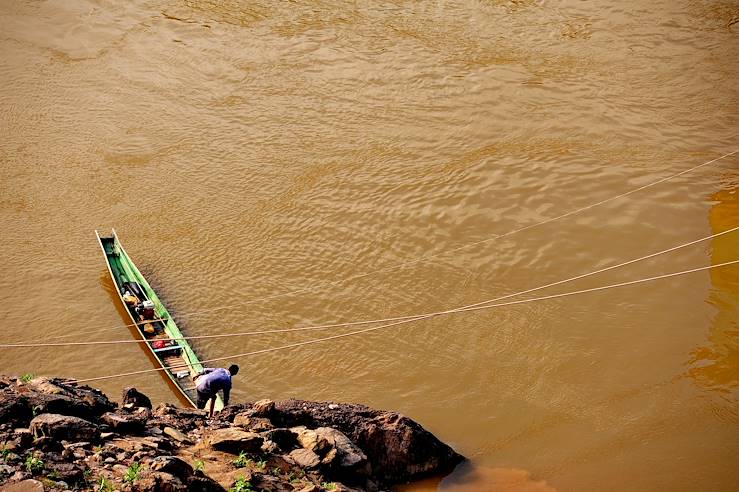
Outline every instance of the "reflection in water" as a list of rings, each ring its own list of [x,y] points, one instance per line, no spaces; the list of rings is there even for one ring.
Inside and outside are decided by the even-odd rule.
[[[468,462],[464,462],[452,474],[439,482],[438,478],[428,480],[397,488],[395,492],[430,492],[439,490],[445,492],[491,492],[495,491],[518,492],[556,492],[556,489],[552,487],[542,480],[538,481],[531,478],[529,473],[525,470],[509,468],[492,468],[475,466]]]
[[[739,268],[719,268],[710,271],[713,288],[708,301],[715,306],[717,310],[707,344],[694,350],[690,360],[691,366],[689,373],[701,386],[729,394],[739,388]],[[718,233],[736,225],[736,221],[739,216],[739,185],[734,185],[716,193],[711,197],[714,202],[709,215],[712,232]],[[735,259],[739,246],[739,234],[727,234],[713,240],[713,245],[711,254],[712,264],[717,264]]]

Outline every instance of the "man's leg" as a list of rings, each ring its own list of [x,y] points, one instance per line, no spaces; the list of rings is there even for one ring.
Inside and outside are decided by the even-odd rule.
[[[208,393],[203,393],[199,391],[197,391],[197,398],[196,405],[198,409],[205,409],[207,403],[209,399],[210,399],[214,396]]]

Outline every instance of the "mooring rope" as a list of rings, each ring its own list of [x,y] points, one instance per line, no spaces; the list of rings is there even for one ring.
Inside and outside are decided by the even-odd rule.
[[[739,153],[739,149],[679,172],[623,193],[562,214],[548,219],[479,241],[467,244],[448,250],[423,256],[385,268],[359,274],[327,283],[322,288],[338,285],[348,281],[390,271],[408,266],[447,254],[456,252],[471,247],[506,237],[556,221],[591,209],[604,204],[633,194],[689,173],[733,155]],[[179,319],[235,308],[240,306],[259,302],[309,291],[314,291],[319,287],[311,286],[291,291],[250,300],[235,304],[191,312],[178,314]],[[96,333],[121,329],[135,326],[135,324],[127,324],[109,328],[95,329]],[[67,338],[77,334],[68,334],[44,339],[49,340]]]
[[[28,348],[125,344],[131,343],[142,344],[151,343],[158,340],[165,341],[193,340],[260,335],[267,334],[315,330],[390,322],[394,321],[418,319],[428,316],[435,316],[446,314],[519,296],[588,277],[646,260],[737,231],[739,226],[666,249],[586,273],[567,278],[525,290],[486,300],[457,308],[435,312],[378,319],[310,326],[293,328],[206,335],[183,337],[148,339],[134,339],[99,341],[71,342],[37,342],[0,344],[0,348]]]
[[[443,312],[434,313],[379,326],[367,328],[361,330],[274,347],[238,354],[204,360],[201,364],[245,357],[279,351],[357,335],[416,321],[453,313],[476,311],[540,301],[611,289],[679,276],[697,272],[739,264],[739,259],[722,263],[640,279],[563,293],[496,304],[461,308]],[[174,371],[181,369],[190,369],[185,365],[178,365],[167,368],[161,367],[97,377],[73,380],[73,382],[82,383],[137,375],[167,370]]]

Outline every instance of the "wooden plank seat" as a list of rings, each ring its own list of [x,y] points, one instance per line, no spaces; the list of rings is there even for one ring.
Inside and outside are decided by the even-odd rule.
[[[176,344],[172,344],[161,348],[154,348],[153,351],[158,354],[165,355],[163,354],[169,355],[169,352],[175,353],[179,353],[182,349],[181,345]]]

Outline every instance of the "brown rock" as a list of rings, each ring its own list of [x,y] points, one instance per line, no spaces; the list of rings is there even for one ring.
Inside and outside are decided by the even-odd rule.
[[[184,492],[187,490],[187,486],[180,481],[177,477],[167,473],[158,472],[154,472],[148,474],[136,481],[133,485],[132,490],[139,492]]]
[[[236,426],[244,428],[254,432],[262,432],[273,428],[273,426],[269,419],[252,416],[248,413],[240,413],[234,417],[233,424]]]
[[[163,428],[163,433],[170,437],[178,442],[185,444],[191,444],[192,441],[182,432],[174,428],[168,426]]]
[[[188,488],[188,492],[224,492],[227,490],[213,479],[205,475],[200,472],[196,472],[194,476],[191,477],[187,484]]]
[[[293,492],[294,488],[291,484],[284,482],[277,477],[269,475],[259,474],[254,474],[251,481],[252,486],[257,490],[260,490],[266,492]]]
[[[30,429],[34,436],[39,437],[48,437],[58,441],[64,440],[75,441],[86,441],[97,440],[99,437],[99,431],[97,426],[86,420],[76,417],[64,415],[46,413],[39,415],[32,420],[30,424]]]
[[[302,447],[311,451],[319,455],[324,455],[333,445],[333,441],[329,442],[326,435],[317,433],[315,430],[308,429],[303,426],[290,429],[297,435],[297,440]]]
[[[302,448],[291,451],[288,456],[291,460],[298,466],[305,469],[310,469],[318,467],[321,463],[321,458],[317,454],[310,450]]]
[[[12,484],[6,485],[0,488],[1,492],[44,492],[44,487],[42,483],[36,480],[28,479],[30,480],[24,480]]]
[[[275,402],[268,399],[263,399],[265,400],[260,400],[254,403],[253,408],[253,412],[254,416],[260,417],[264,417],[269,418],[273,413],[275,409]]]
[[[193,475],[193,470],[191,466],[180,458],[173,456],[158,456],[151,461],[150,466],[152,470],[171,474],[185,482]]]
[[[248,432],[235,428],[218,429],[210,433],[207,440],[211,447],[216,450],[237,454],[242,451],[249,452],[254,452],[259,451],[263,443],[264,439],[260,436],[254,433]]]

